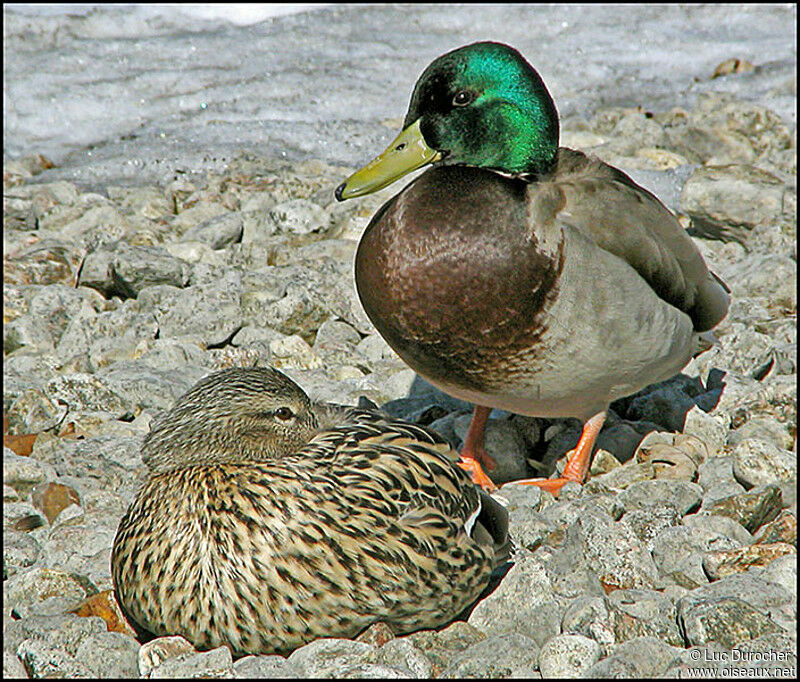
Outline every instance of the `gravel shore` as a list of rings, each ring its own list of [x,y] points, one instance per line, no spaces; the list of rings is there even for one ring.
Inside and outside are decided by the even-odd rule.
[[[5,677],[796,677],[796,7],[789,5],[635,5],[617,6],[447,5],[336,5],[242,26],[170,10],[110,5],[41,13],[34,7],[4,7],[4,492],[3,669]],[[506,484],[499,493],[509,508],[514,564],[476,605],[442,630],[397,637],[380,623],[352,640],[323,638],[284,656],[233,657],[226,647],[200,653],[179,636],[139,641],[113,600],[109,562],[116,527],[146,474],[139,451],[152,419],[202,377],[223,367],[271,364],[288,374],[316,400],[377,406],[393,415],[425,425],[461,447],[472,406],[446,396],[415,375],[380,338],[360,307],[353,280],[354,249],[372,214],[403,185],[341,204],[334,201],[333,188],[396,134],[415,78],[435,55],[478,39],[502,40],[520,49],[541,72],[560,110],[563,146],[579,148],[623,169],[675,210],[712,268],[732,290],[731,311],[715,331],[719,344],[692,361],[677,377],[613,403],[585,486],[567,485],[558,500],[536,488]],[[581,429],[577,421],[530,418],[494,411],[487,427],[487,448],[499,465],[491,474],[499,484],[560,470]]]
[[[561,142],[677,188],[673,200],[711,267],[732,289],[731,311],[715,332],[720,344],[691,362],[681,375],[613,404],[586,486],[566,486],[559,500],[535,488],[509,485],[501,489],[510,511],[515,563],[494,591],[461,620],[442,630],[398,637],[374,627],[356,640],[318,640],[285,657],[252,656],[233,661],[227,648],[197,653],[184,641],[164,637],[141,646],[123,624],[113,622],[109,560],[115,529],[145,473],[138,450],[152,418],[204,375],[224,367],[270,364],[289,374],[314,398],[356,405],[362,395],[395,416],[428,425],[459,446],[469,420],[470,406],[442,394],[415,375],[379,337],[359,306],[352,275],[353,251],[370,216],[397,188],[338,205],[332,191],[351,169],[312,160],[293,164],[244,154],[202,181],[84,191],[67,181],[37,182],[48,161],[36,154],[4,164],[4,576],[4,676],[422,677],[687,676],[688,668],[785,668],[796,664],[796,139],[775,113],[731,96],[708,94],[691,110],[606,109],[564,131]],[[558,468],[580,432],[576,421],[528,418],[494,412],[486,442],[499,467],[493,474],[500,483]]]

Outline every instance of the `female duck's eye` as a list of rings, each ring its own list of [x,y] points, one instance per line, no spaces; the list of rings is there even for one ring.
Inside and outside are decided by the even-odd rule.
[[[293,418],[294,414],[290,408],[286,407],[281,407],[274,411],[274,414],[276,418],[282,421],[287,421]]]
[[[464,90],[457,92],[453,98],[453,105],[458,106],[465,106],[471,103],[474,99],[474,93],[468,90]]]

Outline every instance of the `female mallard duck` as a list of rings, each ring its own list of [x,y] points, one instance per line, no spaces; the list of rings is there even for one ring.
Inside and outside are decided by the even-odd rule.
[[[507,517],[504,509],[471,482],[468,475],[454,464],[459,458],[441,438],[426,429],[364,410],[311,403],[303,391],[286,376],[271,368],[229,369],[202,379],[155,423],[143,446],[143,459],[150,469],[149,477],[121,521],[112,551],[112,575],[119,604],[138,626],[157,635],[181,634],[200,649],[228,645],[235,654],[285,653],[318,637],[352,637],[374,622],[385,621],[397,634],[445,625],[474,600],[488,584],[493,569],[508,557]]]
[[[591,451],[610,402],[677,373],[704,344],[700,333],[713,327],[726,315],[729,299],[725,285],[708,270],[696,246],[667,208],[621,171],[583,153],[558,146],[559,125],[556,108],[540,76],[516,50],[500,43],[480,42],[446,53],[428,66],[414,88],[402,132],[382,154],[336,189],[337,200],[366,195],[427,164],[435,164],[390,200],[374,215],[359,244],[355,265],[356,284],[363,307],[381,335],[413,369],[447,393],[477,404],[461,454],[493,467],[483,448],[485,422],[492,407],[530,416],[581,418],[586,426],[561,479],[527,481],[557,492],[567,480],[584,481]],[[475,479],[490,484],[473,460]]]

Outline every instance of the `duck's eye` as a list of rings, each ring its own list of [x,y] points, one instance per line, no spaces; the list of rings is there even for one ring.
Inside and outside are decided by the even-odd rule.
[[[474,100],[475,96],[474,92],[467,90],[463,90],[456,93],[453,98],[453,106],[465,106],[469,104]]]
[[[283,421],[287,421],[293,418],[294,414],[290,408],[286,407],[281,407],[275,410],[274,414],[277,419]]]

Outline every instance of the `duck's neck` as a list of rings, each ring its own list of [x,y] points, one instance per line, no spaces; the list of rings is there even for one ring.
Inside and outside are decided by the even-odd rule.
[[[504,90],[504,97],[495,99],[483,109],[481,121],[471,123],[480,127],[479,134],[463,136],[468,140],[464,154],[467,164],[490,169],[512,176],[541,175],[550,170],[556,160],[559,136],[558,114],[553,101],[540,79],[529,78],[512,91]]]
[[[556,159],[559,135],[557,114],[551,99],[547,97],[544,101],[540,98],[527,102],[525,109],[515,107],[505,112],[506,125],[500,128],[502,156],[498,160],[496,169],[513,175],[541,175],[550,170]]]

